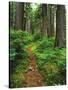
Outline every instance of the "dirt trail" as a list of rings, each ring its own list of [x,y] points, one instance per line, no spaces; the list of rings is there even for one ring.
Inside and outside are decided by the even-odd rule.
[[[25,79],[26,83],[27,88],[28,87],[31,87],[44,86],[43,79],[43,78],[39,72],[37,68],[35,56],[33,54],[31,48],[28,49],[29,53],[29,63],[28,70],[25,74],[26,81]]]

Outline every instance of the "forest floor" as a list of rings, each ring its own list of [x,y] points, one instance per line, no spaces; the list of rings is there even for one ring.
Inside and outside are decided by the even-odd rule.
[[[13,48],[10,48],[10,86],[8,87],[12,88],[27,87],[31,87],[46,86],[63,85],[67,84],[66,83],[66,49],[64,48],[54,48],[54,44],[55,38],[53,37],[54,38],[39,37],[38,33],[37,35],[30,35],[30,34],[25,32],[19,31],[16,30],[16,31],[11,30],[11,37],[12,35],[11,40],[12,38],[11,43],[11,47]]]
[[[37,68],[36,59],[32,51],[32,47],[28,47],[28,50],[27,48],[29,55],[29,61],[28,70],[25,74],[25,79],[26,87],[32,87],[30,86],[34,87],[33,86],[35,87],[40,86],[44,86],[44,83],[43,78]]]

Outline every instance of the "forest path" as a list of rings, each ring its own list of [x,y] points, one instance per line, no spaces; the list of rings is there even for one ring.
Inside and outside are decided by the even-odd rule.
[[[25,84],[26,82],[26,87],[31,87],[44,86],[43,78],[39,72],[37,68],[36,60],[34,54],[32,52],[32,47],[30,47],[32,46],[28,47],[28,50],[27,48],[29,55],[29,63],[28,70],[25,74],[25,80],[26,78]]]

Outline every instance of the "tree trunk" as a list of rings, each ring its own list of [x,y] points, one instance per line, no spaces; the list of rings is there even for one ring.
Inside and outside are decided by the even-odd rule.
[[[30,12],[31,12],[30,9],[30,3],[26,3],[25,8],[25,18],[26,16],[25,20],[26,18],[25,28],[27,32],[32,33],[31,29],[31,25]]]
[[[47,5],[47,36],[50,37],[51,35],[50,24],[50,11],[51,5]]]
[[[49,37],[53,37],[55,34],[55,17],[56,7],[53,5],[48,5],[47,8],[47,22],[48,20],[47,29],[47,36]]]
[[[54,7],[55,6],[51,5],[50,12],[50,33],[51,31],[50,36],[53,37],[54,35]]]
[[[16,28],[19,29],[23,30],[24,28],[24,3],[22,2],[16,2]]]
[[[26,31],[30,33],[31,33],[31,24],[30,20],[31,19],[27,20],[26,25]]]
[[[12,27],[13,27],[13,2],[9,2],[9,26]]]
[[[56,18],[56,34],[55,43],[55,47],[61,48],[64,47],[64,35],[65,29],[64,31],[65,27],[65,21],[64,23],[65,19],[64,21],[65,17],[65,6],[63,5],[57,5]]]
[[[42,30],[41,31],[42,35],[46,36],[47,34],[47,5],[46,4],[42,4]]]

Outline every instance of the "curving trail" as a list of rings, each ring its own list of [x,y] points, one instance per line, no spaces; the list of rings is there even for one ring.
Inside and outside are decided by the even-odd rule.
[[[25,79],[26,87],[31,87],[44,86],[43,78],[39,72],[37,68],[36,60],[35,57],[32,52],[32,48],[30,47],[28,48],[29,56],[29,63],[28,70],[25,74],[25,77],[26,81]]]

